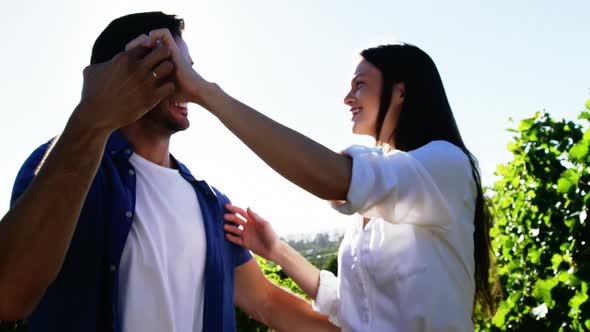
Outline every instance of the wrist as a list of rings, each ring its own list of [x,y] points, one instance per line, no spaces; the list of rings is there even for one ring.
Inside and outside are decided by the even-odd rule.
[[[278,265],[283,265],[284,263],[287,259],[289,255],[290,250],[292,250],[292,249],[288,244],[281,240],[280,239],[278,243],[272,251],[269,260],[270,260]]]
[[[198,104],[212,113],[214,113],[215,107],[215,102],[224,92],[219,86],[218,84],[201,79],[200,81],[193,86],[191,93],[191,98],[193,102]]]
[[[93,137],[107,139],[116,128],[108,125],[106,119],[97,118],[97,116],[101,114],[99,107],[91,101],[87,100],[82,100],[76,107],[70,117],[67,126],[72,131],[89,135]]]

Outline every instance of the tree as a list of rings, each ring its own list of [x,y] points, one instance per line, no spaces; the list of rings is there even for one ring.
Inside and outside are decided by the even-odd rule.
[[[477,329],[484,331],[590,331],[590,302],[588,298],[588,287],[590,283],[590,231],[588,215],[590,192],[590,153],[590,132],[588,128],[589,112],[580,113],[579,121],[555,120],[547,112],[538,112],[531,118],[523,120],[517,129],[511,129],[515,133],[514,140],[507,145],[513,156],[513,161],[498,167],[496,174],[501,177],[490,190],[497,217],[490,234],[497,261],[497,271],[505,296],[491,322],[480,319],[476,320]],[[585,106],[590,110],[590,99]]]

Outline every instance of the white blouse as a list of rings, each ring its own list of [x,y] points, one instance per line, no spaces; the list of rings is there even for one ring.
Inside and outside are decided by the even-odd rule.
[[[345,214],[359,213],[361,218],[347,230],[339,251],[339,278],[326,271],[321,271],[319,288],[314,305],[316,310],[329,316],[331,321],[341,327],[343,331],[438,331],[474,331],[471,317],[475,291],[474,270],[474,247],[473,242],[475,203],[477,193],[469,160],[459,148],[445,141],[435,141],[411,152],[393,151],[385,154],[381,148],[353,146],[344,151],[353,158],[353,174],[346,202],[332,202],[335,208]],[[362,217],[370,219],[364,230]]]

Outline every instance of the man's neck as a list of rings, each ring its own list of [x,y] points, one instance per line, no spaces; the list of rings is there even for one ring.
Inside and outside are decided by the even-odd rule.
[[[164,167],[172,168],[176,166],[171,161],[169,150],[169,145],[171,133],[161,128],[157,128],[151,122],[141,119],[119,130],[120,132],[133,148],[134,152],[145,159]]]

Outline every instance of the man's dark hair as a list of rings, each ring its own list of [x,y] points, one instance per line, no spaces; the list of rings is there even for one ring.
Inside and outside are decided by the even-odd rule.
[[[124,51],[126,44],[135,38],[142,34],[147,34],[152,30],[166,28],[170,31],[173,37],[180,37],[184,28],[184,20],[174,15],[168,15],[161,12],[148,12],[127,15],[116,19],[109,24],[96,40],[92,50],[91,61],[91,65],[111,60],[117,54]]]

